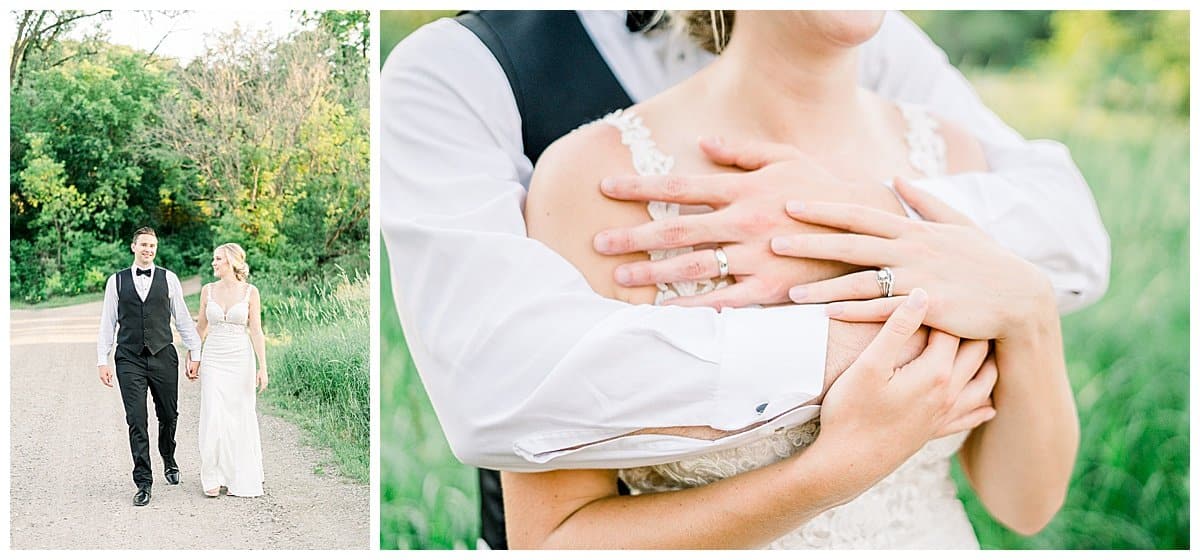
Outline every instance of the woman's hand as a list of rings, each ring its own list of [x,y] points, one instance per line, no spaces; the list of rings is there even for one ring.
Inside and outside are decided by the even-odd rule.
[[[841,448],[840,455],[852,454],[850,462],[872,481],[882,478],[899,466],[931,439],[975,426],[996,414],[986,397],[991,390],[988,374],[976,375],[987,345],[960,352],[960,338],[938,331],[932,331],[927,346],[920,356],[906,364],[898,367],[902,347],[921,325],[931,305],[924,290],[915,288],[909,298],[891,314],[879,334],[848,369],[831,386],[824,400],[821,415],[821,434],[814,446],[826,441]],[[986,402],[973,413],[963,414],[958,402],[971,402],[960,395],[980,392],[982,397],[974,402]]]
[[[888,267],[894,275],[893,295],[906,295],[916,286],[922,286],[938,296],[928,311],[927,325],[968,339],[1003,339],[1032,312],[1055,304],[1049,281],[1037,268],[994,242],[965,216],[900,179],[896,179],[897,192],[928,221],[905,218],[862,206],[828,203],[788,203],[788,213],[799,221],[843,230],[850,233],[792,235],[773,238],[772,249],[778,255],[831,260],[879,268]],[[789,294],[795,303],[817,303],[878,298],[882,296],[875,269],[794,287]],[[896,302],[876,301],[830,305],[829,316],[843,320],[880,321],[896,307]],[[851,311],[856,320],[839,314]]]
[[[266,368],[259,368],[256,375],[256,385],[258,388],[258,393],[260,394],[265,391],[268,385],[268,376]]]

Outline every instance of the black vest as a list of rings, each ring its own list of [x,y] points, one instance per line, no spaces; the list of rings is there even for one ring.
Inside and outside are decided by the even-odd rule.
[[[118,301],[117,307],[119,328],[117,335],[117,345],[126,346],[138,353],[145,347],[152,354],[156,354],[164,348],[172,343],[173,337],[170,326],[171,314],[169,293],[166,277],[166,270],[155,266],[149,291],[144,302],[139,298],[134,282],[133,269],[125,269],[116,274]]]
[[[599,52],[574,11],[481,11],[459,14],[457,21],[476,35],[495,57],[506,74],[521,116],[524,154],[535,164],[547,146],[578,127],[633,103]],[[481,535],[492,549],[506,549],[507,545],[499,476],[495,471],[480,469]],[[623,483],[619,483],[620,494],[629,494]]]
[[[633,103],[599,52],[574,11],[498,11],[471,12],[462,14],[456,20],[475,34],[492,53],[506,74],[521,117],[524,152],[534,164],[548,145],[576,128]]]

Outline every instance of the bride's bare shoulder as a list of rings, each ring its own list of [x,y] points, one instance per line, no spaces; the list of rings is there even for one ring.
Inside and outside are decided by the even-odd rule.
[[[649,221],[645,203],[617,201],[604,196],[599,189],[600,180],[610,176],[635,174],[631,152],[622,142],[620,130],[608,123],[597,121],[574,130],[550,145],[540,157],[535,167],[525,204],[525,219],[528,236],[542,242],[563,256],[582,272],[593,289],[602,295],[628,301],[640,302],[647,299],[645,294],[634,294],[617,287],[612,280],[612,270],[620,263],[635,260],[644,260],[645,256],[607,257],[593,251],[592,237],[604,229],[636,225]],[[652,291],[648,300],[654,300]]]
[[[600,180],[608,175],[633,172],[632,159],[628,148],[622,144],[620,131],[601,119],[580,127],[560,138],[547,147],[536,163],[529,187],[530,198],[540,200],[565,194],[574,195],[579,192],[574,186],[594,180],[597,187]]]
[[[961,173],[990,171],[981,143],[964,127],[955,121],[935,115],[934,119],[938,121],[939,129],[946,146],[946,173],[951,175]]]

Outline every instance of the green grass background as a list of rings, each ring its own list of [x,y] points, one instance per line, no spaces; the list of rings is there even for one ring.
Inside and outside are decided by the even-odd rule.
[[[1044,74],[1014,72],[969,74],[986,104],[1029,138],[1053,138],[1067,145],[1092,189],[1112,242],[1111,285],[1101,302],[1064,318],[1063,327],[1070,380],[1077,398],[1081,427],[1081,446],[1066,504],[1048,527],[1036,536],[1024,538],[994,523],[975,498],[956,467],[955,476],[975,530],[984,548],[1189,548],[1189,213],[1189,130],[1187,120],[1146,112],[1115,112],[1076,103],[1069,84]],[[477,491],[474,470],[458,463],[452,456],[408,355],[391,295],[387,261],[381,268],[381,548],[472,548],[478,535]],[[414,25],[410,19],[394,24],[384,12],[384,53]]]
[[[369,371],[370,339],[369,319],[370,285],[366,277],[341,274],[303,284],[292,282],[267,282],[258,285],[264,301],[264,328],[268,329],[267,361],[270,375],[269,388],[259,396],[267,410],[292,422],[305,431],[307,443],[330,451],[330,460],[316,468],[321,472],[337,473],[364,484],[370,481],[370,375]]]

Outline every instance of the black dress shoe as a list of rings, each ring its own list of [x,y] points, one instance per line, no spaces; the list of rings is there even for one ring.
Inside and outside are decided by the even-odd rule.
[[[150,486],[139,488],[133,499],[133,506],[146,506],[150,501],[151,497]]]
[[[168,468],[165,472],[165,478],[168,483],[172,485],[176,485],[180,483],[180,472],[178,468]]]

